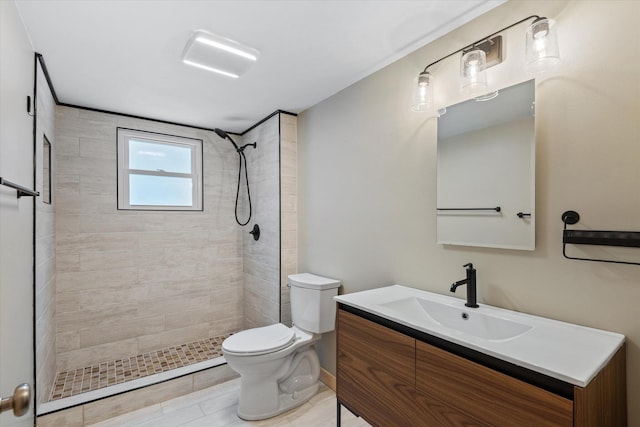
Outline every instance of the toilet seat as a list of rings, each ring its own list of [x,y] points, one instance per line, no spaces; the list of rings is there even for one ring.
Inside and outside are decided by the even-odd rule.
[[[245,330],[230,336],[223,343],[222,348],[224,352],[240,355],[260,355],[275,352],[290,346],[296,339],[294,330],[280,323],[273,325]]]

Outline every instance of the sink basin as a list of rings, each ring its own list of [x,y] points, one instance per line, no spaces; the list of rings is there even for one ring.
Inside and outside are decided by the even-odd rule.
[[[489,340],[508,340],[521,335],[532,329],[532,326],[480,312],[473,308],[459,307],[430,300],[416,297],[410,297],[386,303],[380,304],[384,308],[396,311],[414,322],[422,322],[435,323],[441,326],[469,335]]]
[[[455,297],[398,285],[393,285],[333,297],[343,307],[348,307],[371,314],[408,328],[479,352],[489,356],[580,387],[585,387],[608,362],[625,342],[624,335],[595,329],[484,304],[477,308],[464,307],[465,301]]]

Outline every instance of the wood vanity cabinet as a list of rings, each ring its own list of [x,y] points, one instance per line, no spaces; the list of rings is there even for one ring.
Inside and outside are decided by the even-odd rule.
[[[538,374],[511,375],[457,354],[442,340],[357,309],[339,304],[337,312],[337,398],[340,403],[373,425],[381,427],[404,426],[442,427],[451,426],[493,426],[516,427],[535,426],[626,427],[626,358],[624,345],[586,387],[578,387]],[[531,381],[522,380],[515,376],[532,377]]]
[[[438,411],[440,407],[447,405],[449,410],[458,414],[460,424],[484,422],[488,425],[515,426],[573,426],[573,401],[475,363],[423,342],[416,341],[416,388],[421,407],[428,412]],[[439,406],[431,403],[440,402]]]
[[[380,426],[391,426],[395,425],[410,426],[416,425],[414,401],[415,385],[415,339],[347,312],[338,310],[338,319],[337,346],[338,350],[337,381],[338,399],[346,406],[359,414],[372,424]]]

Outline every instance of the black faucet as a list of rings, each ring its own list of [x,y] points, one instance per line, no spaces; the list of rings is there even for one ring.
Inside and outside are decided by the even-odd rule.
[[[476,270],[471,262],[462,266],[466,268],[466,278],[462,280],[456,282],[451,285],[450,291],[455,293],[457,287],[463,285],[467,285],[467,301],[465,306],[475,308],[480,307],[477,303],[476,284]]]

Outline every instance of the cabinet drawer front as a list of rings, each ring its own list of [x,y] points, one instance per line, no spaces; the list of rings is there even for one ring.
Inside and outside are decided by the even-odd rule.
[[[338,310],[337,343],[337,396],[340,401],[357,411],[361,416],[374,425],[385,426],[407,426],[416,425],[414,400],[415,376],[415,340],[402,334],[342,310]]]
[[[466,414],[469,420],[496,426],[573,426],[573,402],[569,400],[537,387],[495,371],[425,343],[416,342],[416,386],[418,394],[422,395],[421,399],[438,401],[457,408],[460,412]]]

